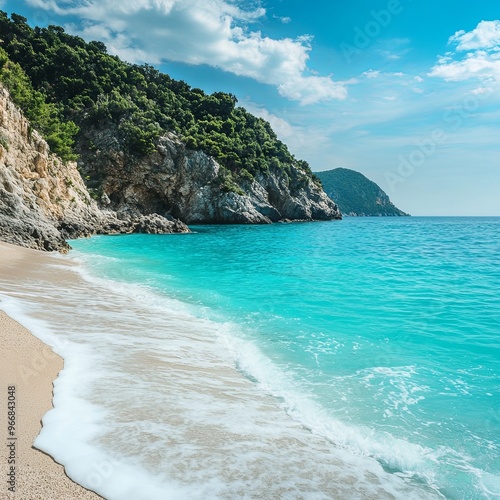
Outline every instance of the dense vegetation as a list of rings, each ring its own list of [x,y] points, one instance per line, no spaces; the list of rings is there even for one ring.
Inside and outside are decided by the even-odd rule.
[[[403,216],[408,214],[403,212],[393,205],[386,193],[375,183],[367,178],[361,173],[348,169],[342,168],[335,169],[316,173],[323,185],[325,191],[329,197],[335,200],[343,214],[350,215],[381,216]]]
[[[283,143],[279,140],[267,122],[250,114],[243,108],[236,106],[237,98],[231,94],[216,92],[210,95],[181,81],[177,81],[148,65],[129,64],[107,53],[105,45],[100,42],[86,42],[82,39],[68,34],[61,27],[31,28],[24,17],[14,14],[10,18],[0,10],[0,34],[4,50],[0,55],[0,78],[10,90],[15,101],[45,136],[51,148],[65,159],[75,158],[74,139],[79,140],[78,127],[99,127],[112,122],[117,128],[119,140],[125,150],[139,158],[154,151],[158,137],[166,131],[172,131],[179,135],[191,149],[201,150],[214,157],[224,166],[228,183],[242,179],[252,179],[257,173],[279,168],[287,172],[294,164],[307,176],[312,175],[307,163],[294,158]]]
[[[64,119],[61,106],[51,103],[47,103],[42,93],[34,89],[29,78],[19,64],[10,61],[6,51],[0,47],[0,81],[9,89],[12,99],[24,112],[33,127],[39,131],[45,138],[51,149],[64,160],[75,160],[76,156],[73,150],[74,142],[74,136],[78,133],[78,128],[73,121]]]

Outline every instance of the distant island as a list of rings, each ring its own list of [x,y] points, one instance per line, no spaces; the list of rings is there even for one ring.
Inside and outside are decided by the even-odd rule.
[[[343,168],[337,168],[332,170],[317,172],[315,174],[322,182],[323,188],[327,195],[337,203],[342,214],[350,216],[407,216],[409,215],[396,207],[390,200],[388,196],[377,184],[370,180],[362,174],[354,170]]]

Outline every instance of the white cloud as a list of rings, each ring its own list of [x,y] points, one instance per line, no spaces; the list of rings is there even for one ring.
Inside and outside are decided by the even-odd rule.
[[[379,70],[374,70],[372,69],[368,70],[361,74],[364,76],[368,79],[372,79],[376,78],[381,75],[379,74],[381,73]]]
[[[480,87],[473,89],[471,92],[471,94],[478,96],[488,95],[491,91],[489,88],[485,87]]]
[[[251,101],[238,102],[251,113],[268,121],[280,140],[286,143],[290,151],[299,158],[307,160],[313,169],[317,170],[325,167],[325,157],[329,156],[325,153],[331,145],[331,132],[330,127],[318,123],[314,119],[312,123],[306,124],[309,112],[306,108],[295,107],[293,111],[288,108],[286,109],[270,111],[264,107]]]
[[[241,104],[251,113],[269,122],[272,128],[279,138],[284,141],[302,132],[299,128],[295,127],[290,123],[267,110],[267,109],[249,102]]]
[[[286,16],[285,17],[279,16],[274,15],[273,17],[276,19],[280,20],[283,24],[288,24],[293,20],[290,17]]]
[[[429,76],[442,78],[446,81],[464,81],[474,79],[478,79],[488,85],[500,82],[500,21],[481,21],[474,30],[469,32],[459,31],[449,38],[449,43],[456,44],[456,52],[449,52],[439,57],[436,65],[430,71]]]
[[[487,49],[500,46],[500,20],[495,20],[493,21],[481,21],[474,30],[469,32],[461,31],[456,32],[450,39],[450,43],[457,43],[457,50],[466,51],[470,50]]]
[[[462,81],[474,78],[478,78],[486,80],[494,80],[500,83],[500,54],[489,54],[483,51],[477,51],[466,55],[464,59],[457,61],[445,62],[434,66],[428,76],[440,77],[447,81]]]
[[[259,31],[250,30],[249,25],[265,15],[265,10],[261,8],[250,10],[238,7],[244,3],[227,0],[122,0],[118,2],[112,0],[27,0],[32,6],[49,10],[60,15],[70,15],[79,19],[79,25],[71,24],[67,25],[68,30],[87,39],[99,39],[107,44],[109,51],[131,62],[157,64],[163,61],[176,61],[195,65],[206,64],[242,76],[252,78],[259,82],[276,86],[281,95],[305,105],[327,100],[347,98],[347,82],[336,82],[329,76],[312,76],[307,64],[311,47],[311,37],[275,39],[265,36]]]
[[[379,43],[379,47],[377,51],[384,59],[391,61],[395,61],[399,60],[410,52],[411,48],[407,46],[409,46],[412,41],[408,38],[394,38],[390,39],[382,40]]]

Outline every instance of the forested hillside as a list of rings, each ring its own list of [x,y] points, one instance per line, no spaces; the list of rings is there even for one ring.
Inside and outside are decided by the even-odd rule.
[[[317,172],[316,175],[321,179],[325,192],[338,203],[339,208],[343,214],[348,215],[373,216],[403,216],[408,215],[394,206],[385,192],[375,183],[367,178],[362,174],[356,171],[344,168],[337,168],[329,171]]]
[[[102,209],[110,210],[125,220],[133,220],[143,215],[158,215],[170,221],[174,218],[186,223],[268,223],[284,220],[327,220],[341,217],[337,207],[327,196],[306,162],[295,159],[266,122],[238,106],[235,95],[219,92],[210,95],[181,81],[175,80],[151,66],[130,64],[108,54],[104,43],[87,41],[68,34],[58,25],[45,28],[30,27],[24,17],[14,14],[10,18],[0,10],[0,82],[9,90],[11,98],[23,111],[32,129],[40,132],[50,146],[50,151],[66,162],[77,159],[77,167],[91,196]]]
[[[118,135],[123,148],[132,154],[141,157],[154,151],[159,137],[166,131],[176,132],[190,149],[203,151],[214,158],[227,170],[225,174],[228,187],[242,179],[250,179],[256,174],[276,167],[287,173],[293,165],[310,178],[311,173],[307,163],[294,158],[265,121],[236,106],[238,100],[231,94],[216,92],[210,95],[181,81],[177,81],[148,65],[129,64],[107,53],[105,45],[99,42],[86,42],[81,38],[69,35],[61,27],[31,28],[24,17],[14,14],[10,18],[0,10],[0,35],[5,52],[0,53],[1,78],[11,92],[14,100],[45,136],[52,149],[64,159],[74,159],[77,151],[74,144],[79,128],[110,121],[118,125]]]

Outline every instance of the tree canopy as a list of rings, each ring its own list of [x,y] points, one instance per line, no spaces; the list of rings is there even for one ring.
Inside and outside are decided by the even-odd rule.
[[[0,37],[3,41],[3,49],[0,56],[1,71],[0,78],[10,90],[15,101],[45,136],[53,150],[65,159],[71,159],[75,157],[74,140],[78,141],[78,127],[97,126],[111,122],[116,125],[121,144],[129,153],[141,157],[154,151],[159,136],[167,131],[176,132],[190,149],[201,150],[217,159],[234,179],[251,179],[259,172],[267,172],[271,167],[288,171],[293,164],[308,176],[312,175],[307,162],[296,160],[285,145],[279,140],[268,122],[251,114],[237,104],[236,96],[222,92],[215,92],[209,95],[202,90],[171,78],[149,65],[129,64],[108,53],[104,44],[96,41],[88,43],[81,38],[67,34],[62,27],[31,28],[24,17],[14,14],[9,18],[5,12],[0,11]]]
[[[402,216],[407,215],[396,207],[392,203],[386,193],[375,183],[367,178],[359,172],[344,168],[336,168],[336,169],[315,173],[321,179],[324,189],[328,196],[336,201],[342,213],[350,215],[379,216]]]

